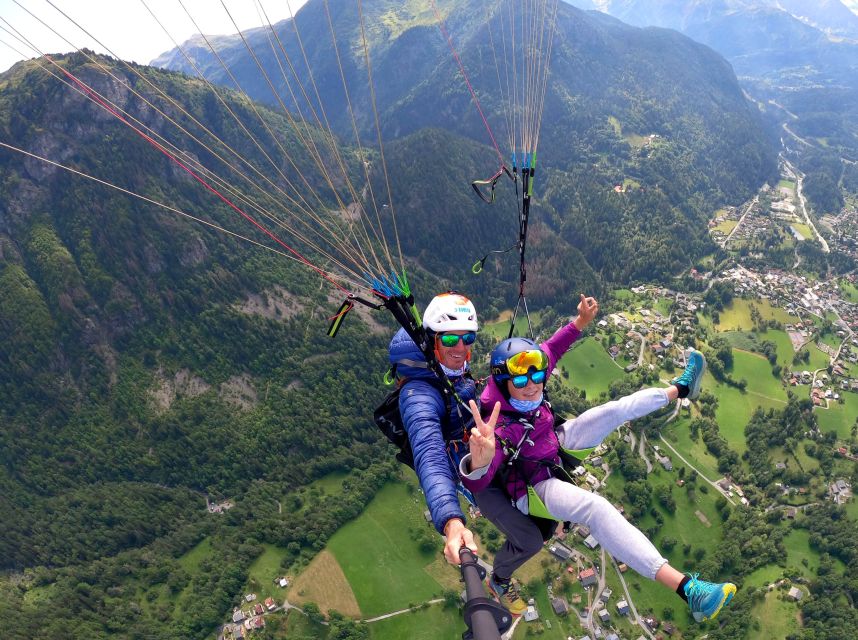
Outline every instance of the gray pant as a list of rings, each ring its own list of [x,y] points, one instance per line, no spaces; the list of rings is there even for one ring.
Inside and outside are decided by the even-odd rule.
[[[614,506],[603,497],[556,478],[551,478],[533,487],[549,511],[559,519],[588,526],[592,534],[612,556],[627,564],[642,576],[653,579],[661,566],[667,562],[644,534],[625,519]],[[664,388],[648,388],[611,402],[590,409],[579,416],[564,423],[561,438],[563,446],[572,449],[582,449],[596,446],[606,437],[625,422],[646,415],[666,406],[669,401]]]
[[[513,506],[506,491],[498,486],[492,485],[483,491],[475,494],[475,500],[483,515],[497,527],[506,538],[500,550],[496,553],[493,566],[495,575],[504,580],[509,579],[514,571],[539,552],[546,540],[550,539],[557,524],[556,522],[526,515]]]

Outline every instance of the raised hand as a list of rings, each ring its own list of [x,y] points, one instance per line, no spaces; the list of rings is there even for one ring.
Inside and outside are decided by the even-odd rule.
[[[496,444],[494,432],[500,410],[500,403],[496,402],[488,420],[484,422],[475,401],[471,400],[469,404],[475,424],[470,433],[469,445],[471,456],[471,469],[486,467],[494,457]]]
[[[599,307],[597,300],[593,297],[587,297],[583,294],[580,294],[580,301],[577,307],[578,315],[574,321],[575,326],[580,330],[582,330],[587,326],[588,326],[598,313]]]

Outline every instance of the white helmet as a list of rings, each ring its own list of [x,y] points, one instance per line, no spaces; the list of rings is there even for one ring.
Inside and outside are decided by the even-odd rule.
[[[466,297],[453,291],[435,296],[426,308],[423,317],[423,327],[433,332],[438,333],[453,331],[478,331],[478,325],[476,311],[473,303]]]

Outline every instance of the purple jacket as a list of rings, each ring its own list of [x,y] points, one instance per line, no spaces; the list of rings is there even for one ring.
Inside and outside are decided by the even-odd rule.
[[[481,410],[484,418],[491,414],[495,402],[501,402],[501,412],[496,429],[496,436],[507,441],[514,447],[519,441],[525,428],[514,416],[524,417],[535,428],[528,436],[534,445],[524,443],[519,456],[519,462],[507,477],[506,490],[513,500],[517,500],[528,492],[526,486],[535,484],[551,477],[549,469],[535,460],[560,463],[558,438],[554,430],[554,417],[549,407],[544,402],[538,409],[526,414],[519,414],[509,403],[491,377],[481,395]],[[548,373],[552,372],[559,360],[582,334],[574,324],[570,323],[560,329],[548,340],[540,344],[540,348],[547,354],[549,361]],[[473,492],[482,491],[490,484],[499,468],[506,462],[507,455],[498,441],[493,459],[485,470],[475,469],[467,477],[463,477],[463,484]],[[469,463],[469,457],[463,463]]]

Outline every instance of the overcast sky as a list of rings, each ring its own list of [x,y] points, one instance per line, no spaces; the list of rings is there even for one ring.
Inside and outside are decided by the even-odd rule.
[[[181,0],[200,28],[196,28],[178,0],[145,0],[146,4],[169,31],[168,36],[153,18],[141,0],[50,0],[106,46],[101,48],[45,0],[17,0],[21,5],[34,14],[72,43],[68,43],[45,27],[12,0],[0,0],[0,71],[5,71],[19,60],[36,57],[36,53],[9,34],[10,25],[19,31],[44,53],[61,53],[84,47],[106,53],[105,47],[124,59],[146,64],[174,46],[170,36],[180,43],[201,31],[207,35],[232,34],[236,31],[220,0]],[[241,30],[262,25],[258,8],[260,2],[272,23],[287,18],[307,0],[223,0]]]

